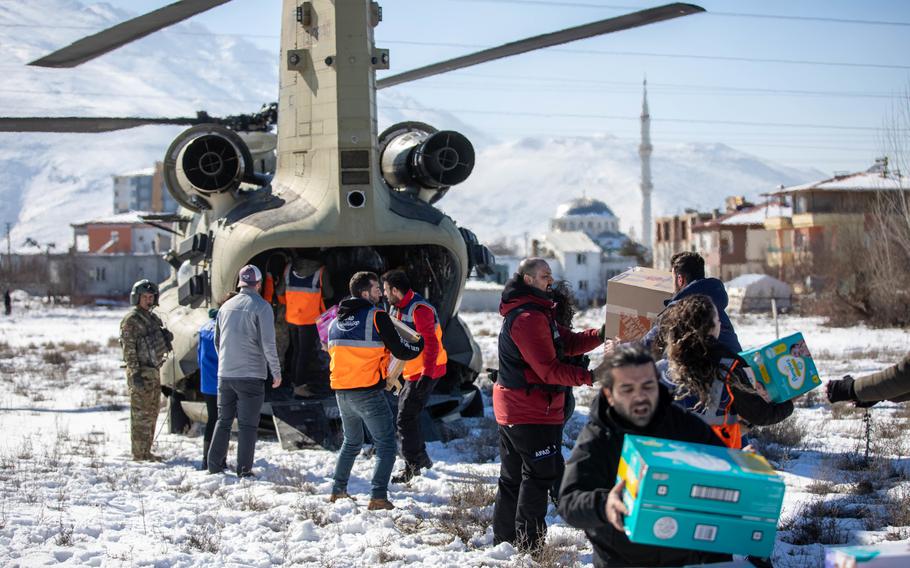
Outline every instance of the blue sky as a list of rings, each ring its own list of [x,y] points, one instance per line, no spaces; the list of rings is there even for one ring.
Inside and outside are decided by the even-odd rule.
[[[631,140],[638,139],[642,77],[648,76],[653,145],[687,142],[723,143],[786,165],[817,168],[825,172],[865,169],[887,147],[882,135],[895,106],[910,88],[910,1],[722,1],[699,2],[709,12],[500,61],[396,87],[424,105],[450,111],[460,119],[503,140],[525,136],[610,134]],[[393,73],[494,45],[660,4],[629,0],[383,0],[384,20],[376,31],[377,46],[391,48]],[[277,54],[281,0],[236,0],[193,19],[217,33],[240,34]],[[165,5],[167,0],[108,0],[113,4],[138,13]]]

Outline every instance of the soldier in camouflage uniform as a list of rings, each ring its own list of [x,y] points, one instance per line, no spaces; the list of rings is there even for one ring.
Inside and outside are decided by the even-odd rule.
[[[131,406],[131,446],[133,459],[137,461],[149,461],[159,459],[151,453],[157,416],[159,412],[160,388],[159,369],[170,346],[172,335],[164,326],[160,318],[151,311],[158,301],[158,287],[149,280],[140,280],[134,284],[130,297],[133,307],[122,320],[120,326],[120,338],[127,375]]]

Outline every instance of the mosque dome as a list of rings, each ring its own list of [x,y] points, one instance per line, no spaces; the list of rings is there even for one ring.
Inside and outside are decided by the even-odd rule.
[[[593,198],[581,197],[566,202],[562,204],[557,208],[556,215],[556,219],[572,216],[588,216],[592,215],[610,218],[617,218],[612,211],[604,202]]]

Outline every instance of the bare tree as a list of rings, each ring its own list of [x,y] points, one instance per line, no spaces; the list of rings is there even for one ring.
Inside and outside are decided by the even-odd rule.
[[[870,303],[878,319],[885,323],[900,325],[910,325],[910,191],[881,191],[873,206],[867,228],[868,254],[866,263],[868,272],[871,277],[869,283]],[[889,122],[884,131],[883,144],[888,158],[884,165],[884,175],[899,182],[900,187],[906,187],[910,181],[910,92],[910,86],[893,106]]]
[[[822,275],[825,289],[813,311],[827,316],[836,323],[848,323],[860,318],[873,325],[910,326],[910,191],[892,187],[907,188],[910,183],[910,86],[895,103],[882,134],[881,148],[885,157],[877,163],[883,187],[867,207],[863,221],[855,226],[838,226],[836,230],[836,244],[812,255],[812,262],[803,267],[811,274]]]

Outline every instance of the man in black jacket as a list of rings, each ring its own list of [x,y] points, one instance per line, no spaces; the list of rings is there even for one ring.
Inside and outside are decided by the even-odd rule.
[[[707,278],[705,272],[705,261],[698,252],[684,251],[674,255],[671,259],[671,266],[674,279],[674,295],[663,303],[668,307],[687,297],[697,294],[707,295],[716,307],[721,327],[718,342],[731,352],[738,353],[742,350],[738,337],[726,312],[728,304],[728,296],[722,281],[716,278]],[[648,348],[657,340],[659,333],[659,324],[656,320],[654,327],[640,340]]]
[[[594,548],[594,566],[599,567],[630,566],[674,566],[729,561],[732,557],[728,555],[631,543],[624,532],[623,519],[628,512],[622,502],[623,483],[616,484],[616,476],[625,434],[643,435],[688,442],[723,446],[722,442],[700,418],[672,404],[669,392],[659,381],[654,361],[646,349],[635,343],[620,348],[595,371],[602,390],[592,404],[589,421],[583,429],[567,463],[559,498],[559,513],[569,525],[584,530]]]

